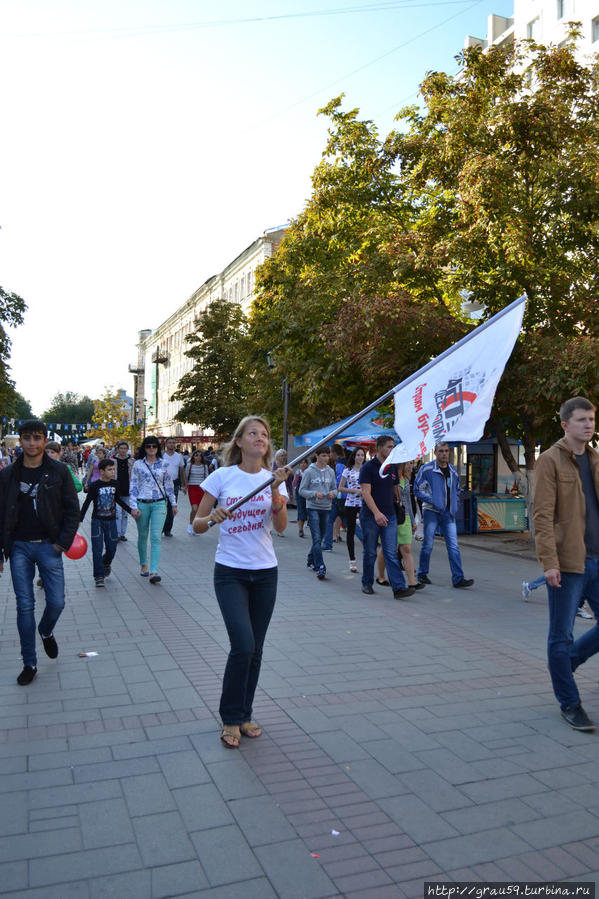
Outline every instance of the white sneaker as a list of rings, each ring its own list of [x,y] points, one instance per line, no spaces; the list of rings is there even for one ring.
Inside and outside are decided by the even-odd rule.
[[[189,524],[187,528],[187,533],[191,535],[195,534],[194,533],[192,524]]]
[[[526,602],[531,594],[532,592],[529,586],[529,582],[523,580],[522,585],[522,599]]]
[[[576,612],[576,616],[585,619],[592,619],[593,615],[588,612],[584,607],[579,607]]]

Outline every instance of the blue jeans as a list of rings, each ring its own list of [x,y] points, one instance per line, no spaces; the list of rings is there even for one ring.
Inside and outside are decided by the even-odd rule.
[[[313,509],[307,508],[308,522],[311,531],[312,545],[307,558],[308,563],[313,564],[317,570],[324,565],[321,546],[322,536],[327,526],[327,523],[330,513],[328,509]]]
[[[219,712],[224,725],[238,726],[252,719],[254,696],[260,671],[264,641],[275,603],[278,571],[277,567],[258,570],[239,569],[215,563],[214,576],[214,588],[230,641],[230,650],[225,668]]]
[[[115,519],[104,520],[95,518],[91,519],[91,535],[93,562],[93,574],[94,578],[104,577],[104,566],[110,565],[115,555],[117,546],[117,525]],[[104,546],[105,550],[103,555]]]
[[[306,501],[304,497],[299,494],[299,491],[296,492],[296,501],[297,521],[307,521],[307,512]]]
[[[544,574],[539,576],[532,581],[528,582],[528,586],[531,591],[536,589],[542,586],[546,585],[546,578]]]
[[[580,697],[572,674],[580,664],[599,651],[599,622],[574,641],[573,630],[577,609],[583,594],[589,604],[596,618],[599,614],[599,558],[595,557],[586,559],[584,574],[561,572],[562,587],[558,588],[548,586],[549,614],[548,655],[548,665],[555,695],[562,709],[576,707],[580,702]]]
[[[332,549],[333,541],[333,533],[335,520],[339,517],[344,521],[345,513],[345,508],[342,500],[337,499],[333,499],[332,504],[322,542],[322,548],[328,550]]]
[[[436,528],[440,527],[445,540],[453,584],[457,584],[464,576],[458,544],[456,522],[447,509],[440,513],[424,509],[423,514],[423,541],[419,559],[417,577],[428,575]]]
[[[16,598],[17,612],[17,624],[21,645],[21,652],[24,666],[37,666],[35,627],[35,599],[33,586],[36,563],[44,585],[45,597],[45,609],[39,624],[40,633],[46,636],[51,635],[65,605],[64,586],[64,572],[61,552],[57,552],[49,541],[37,542],[15,541],[12,545],[10,553],[10,564],[12,583]]]
[[[406,589],[406,582],[398,561],[397,550],[397,520],[395,514],[387,516],[388,524],[384,527],[378,525],[371,511],[363,504],[360,511],[360,521],[362,530],[363,552],[363,562],[362,585],[368,587],[372,587],[374,579],[374,570],[377,554],[377,544],[380,537],[386,569],[393,591]]]
[[[162,501],[147,503],[140,502],[138,506],[141,516],[137,519],[138,537],[138,550],[140,565],[147,565],[147,553],[148,531],[150,536],[150,573],[157,573],[161,554],[161,534],[166,516],[166,502]]]
[[[117,534],[119,538],[126,535],[129,513],[118,505],[116,505],[116,514]],[[130,496],[124,496],[120,498],[126,503],[129,504],[130,500]]]

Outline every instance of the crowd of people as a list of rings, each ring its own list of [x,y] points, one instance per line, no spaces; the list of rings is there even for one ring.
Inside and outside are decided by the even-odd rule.
[[[46,605],[36,628],[47,656],[55,660],[60,652],[53,632],[65,603],[62,555],[69,550],[90,506],[93,579],[97,588],[105,587],[119,542],[125,541],[129,515],[136,521],[140,575],[157,585],[163,538],[171,537],[180,492],[188,495],[190,511],[187,533],[194,538],[219,525],[214,574],[215,594],[230,641],[219,709],[222,721],[221,740],[226,748],[237,749],[242,737],[257,738],[263,732],[252,716],[264,642],[276,599],[278,567],[271,534],[285,535],[290,501],[296,503],[299,538],[311,537],[306,564],[320,582],[328,578],[324,554],[346,540],[350,573],[358,573],[357,541],[361,541],[361,590],[372,596],[375,581],[400,601],[431,584],[429,569],[435,534],[444,537],[453,588],[470,588],[475,581],[464,576],[456,525],[461,485],[446,442],[435,445],[433,460],[416,466],[411,460],[395,466],[386,463],[395,443],[390,435],[379,436],[369,456],[364,447],[318,446],[312,459],[289,468],[285,450],[278,450],[273,462],[269,424],[260,416],[248,416],[240,422],[230,441],[218,455],[193,448],[191,454],[179,451],[175,438],[146,437],[134,453],[124,439],[111,448],[98,444],[85,460],[79,447],[48,442],[46,424],[36,419],[20,426],[20,451],[0,472],[0,527],[2,560],[9,560],[15,595],[23,668],[16,681],[23,686],[32,683],[37,673],[34,579],[37,567]],[[595,428],[595,407],[585,398],[575,397],[559,409],[565,437],[539,457],[535,517],[537,549],[549,595],[550,623],[548,657],[553,686],[565,721],[576,730],[595,729],[582,707],[573,676],[574,669],[599,650],[599,623],[574,642],[571,628],[583,597],[599,617],[599,455],[589,444]],[[413,558],[413,538],[421,530],[418,562]],[[77,494],[85,494],[81,509]]]

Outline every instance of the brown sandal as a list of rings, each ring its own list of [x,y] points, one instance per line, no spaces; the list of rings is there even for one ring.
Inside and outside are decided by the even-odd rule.
[[[238,748],[240,743],[240,728],[236,726],[231,726],[223,725],[220,737],[221,741],[225,747],[232,749]]]
[[[262,734],[262,728],[254,722],[250,721],[242,724],[239,728],[241,734],[246,737],[251,738],[259,738]]]

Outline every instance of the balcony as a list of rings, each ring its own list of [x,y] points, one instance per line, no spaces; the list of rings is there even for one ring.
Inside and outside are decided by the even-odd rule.
[[[153,364],[162,364],[164,365],[168,363],[168,355],[165,350],[157,349],[152,353],[151,360]]]
[[[141,367],[135,366],[134,364],[130,364],[129,363],[128,368],[129,373],[131,373],[135,375],[143,375],[145,370],[144,371],[144,367],[139,368]]]

